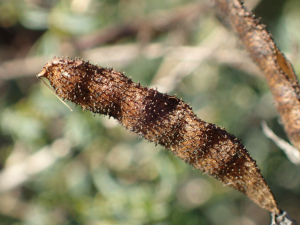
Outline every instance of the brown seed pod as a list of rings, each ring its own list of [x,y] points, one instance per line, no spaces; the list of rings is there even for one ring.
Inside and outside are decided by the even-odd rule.
[[[178,98],[161,93],[153,89],[146,88],[134,83],[120,72],[98,66],[79,60],[73,60],[61,58],[56,58],[46,64],[42,72],[38,74],[38,78],[46,77],[59,97],[73,102],[93,112],[108,115],[118,120],[125,128],[169,149],[177,156],[186,162],[221,181],[225,184],[243,193],[263,208],[273,213],[279,214],[280,212],[272,193],[261,174],[255,162],[237,138],[216,125],[203,121],[194,114],[190,106]]]

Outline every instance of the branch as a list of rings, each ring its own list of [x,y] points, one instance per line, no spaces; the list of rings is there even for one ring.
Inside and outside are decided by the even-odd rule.
[[[299,92],[300,89],[298,81],[293,69],[290,63],[280,51],[274,42],[270,34],[266,31],[265,26],[260,23],[251,12],[246,9],[239,0],[215,0],[215,6],[217,13],[229,23],[249,53],[252,58],[258,65],[263,72],[273,95],[276,107],[283,123],[284,128],[291,143],[300,151],[300,123],[296,122],[300,120],[300,106],[299,101],[300,97]]]
[[[252,58],[258,65],[263,72],[273,95],[276,107],[284,126],[285,131],[288,137],[297,150],[300,151],[300,124],[296,121],[300,121],[300,106],[299,102],[300,96],[299,94],[300,90],[299,83],[296,75],[290,63],[280,51],[274,42],[270,34],[266,31],[265,26],[260,23],[251,12],[247,10],[239,0],[215,0],[215,7],[218,14],[223,20],[224,18],[226,24],[230,24]],[[292,224],[296,224],[296,222],[290,219],[289,215],[285,213],[275,215],[273,212],[272,217],[272,224],[278,224],[283,225]]]
[[[300,165],[300,152],[293,146],[284,140],[280,138],[267,126],[266,122],[262,122],[262,126],[264,134],[269,138],[280,148],[284,151],[288,159],[293,163],[297,165]]]
[[[79,38],[75,41],[75,45],[77,49],[82,50],[109,43],[113,43],[119,40],[127,37],[136,36],[140,36],[143,42],[148,42],[150,38],[157,34],[161,34],[169,31],[179,24],[184,23],[188,23],[192,20],[196,21],[201,14],[201,12],[206,12],[209,7],[201,2],[196,2],[187,5],[181,8],[165,12],[161,15],[154,14],[147,17],[136,19],[133,21],[125,22],[120,24],[112,25],[105,27],[98,31],[93,34],[89,34],[85,36]],[[183,27],[189,27],[188,25]]]
[[[94,62],[100,61],[103,65],[107,66],[114,65],[119,68],[124,67],[128,65],[141,56],[147,59],[155,59],[161,57],[165,57],[169,61],[171,60],[183,62],[189,61],[198,65],[205,61],[210,60],[218,63],[227,65],[243,71],[248,74],[261,77],[261,73],[257,67],[249,58],[247,54],[243,51],[231,48],[224,49],[224,47],[216,49],[216,46],[220,46],[219,42],[224,40],[212,39],[214,41],[207,44],[193,47],[194,46],[184,46],[172,47],[157,43],[153,44],[148,44],[141,49],[140,45],[136,44],[130,44],[107,46],[81,52],[82,58],[88,58]],[[25,58],[11,60],[0,63],[0,80],[6,81],[21,78],[34,76],[39,73],[40,69],[49,58],[50,57],[27,57]],[[161,86],[166,84],[159,81],[160,77],[156,77],[153,85],[157,85]],[[164,89],[168,92],[172,90],[172,87]],[[187,75],[186,71],[183,71],[185,76]],[[222,36],[226,35],[223,31]],[[218,41],[217,45],[214,40]],[[169,76],[164,74],[163,74],[163,76]]]
[[[70,151],[70,144],[68,140],[64,139],[59,139],[54,142],[51,146],[47,146],[28,157],[20,162],[14,164],[2,170],[0,174],[0,195],[20,185],[28,180],[33,176],[48,168],[54,164],[58,159],[64,157],[68,155]]]
[[[21,77],[25,77],[32,76],[37,73],[37,72],[44,63],[46,59],[46,57],[30,57],[26,58],[16,59],[4,62],[0,64],[0,81],[3,80],[10,80]]]

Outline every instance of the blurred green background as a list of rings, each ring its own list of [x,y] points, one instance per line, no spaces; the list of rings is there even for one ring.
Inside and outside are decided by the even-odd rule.
[[[247,225],[270,224],[269,213],[251,202],[247,197],[192,168],[161,147],[148,142],[125,130],[112,119],[86,112],[71,104],[73,112],[63,105],[47,87],[35,77],[53,56],[80,57],[93,63],[123,71],[135,81],[152,87],[156,86],[159,91],[174,94],[191,104],[199,118],[222,126],[242,140],[262,171],[281,208],[287,211],[300,222],[300,168],[288,161],[283,152],[261,132],[261,122],[265,121],[281,139],[286,137],[278,119],[270,91],[257,67],[251,61],[234,35],[223,26],[214,15],[211,1],[171,0],[160,1],[154,0],[1,0],[0,5],[0,224],[53,225],[83,224],[88,225],[136,225],[140,224],[177,225],[216,224]],[[300,41],[300,2],[292,0],[249,0],[244,3],[259,16],[273,34],[275,40],[291,61],[297,72],[300,68],[298,49]]]

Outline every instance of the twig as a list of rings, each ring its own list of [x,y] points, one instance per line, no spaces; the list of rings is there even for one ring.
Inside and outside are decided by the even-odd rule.
[[[28,157],[21,162],[17,163],[6,168],[1,171],[0,176],[0,194],[9,191],[14,188],[25,182],[33,176],[39,173],[49,167],[55,163],[57,159],[67,156],[70,150],[70,144],[67,140],[63,139],[59,139],[54,142],[51,146],[47,146]]]
[[[271,221],[272,219],[271,225],[297,225],[297,222],[290,217],[290,216],[287,212],[283,211],[280,215],[275,215],[273,212],[271,215]]]
[[[291,64],[284,56],[277,47],[270,34],[266,31],[265,26],[260,23],[251,12],[247,10],[239,0],[215,0],[215,7],[219,16],[225,20],[226,24],[230,24],[233,29],[249,53],[252,58],[258,65],[263,72],[273,95],[276,107],[279,113],[286,132],[293,145],[300,151],[300,122],[300,106],[299,101],[300,97],[299,92],[300,89],[298,81]],[[287,215],[289,214],[282,214],[281,220],[278,212],[274,216],[276,224],[295,224],[289,219],[290,223],[284,222],[288,220]]]
[[[46,59],[47,61],[46,57],[27,57],[29,58],[25,58],[10,60],[11,61],[2,62],[0,65],[0,80],[11,80],[16,78],[32,76],[38,72],[40,68],[44,63]]]
[[[12,192],[11,193],[3,195],[0,195],[0,203],[1,201],[0,208],[0,212],[2,217],[3,215],[18,219],[19,220],[20,220],[24,219],[26,215],[32,206],[24,201],[22,201],[18,196],[17,198],[16,193]]]
[[[174,48],[168,52],[164,57],[164,59],[152,81],[152,87],[154,86],[158,88],[161,92],[170,92],[176,87],[178,82],[186,76],[190,74],[198,68],[202,62],[206,61],[214,55],[218,54],[218,50],[223,43],[224,39],[218,38],[221,36],[225,38],[229,36],[227,31],[224,29],[216,29],[212,34],[207,37],[206,40],[202,41],[200,45],[192,48],[184,47],[180,47]]]
[[[142,33],[144,38],[143,42],[148,42],[150,37],[155,34],[159,34],[167,32],[175,26],[181,23],[188,23],[192,20],[196,20],[201,14],[201,12],[205,12],[210,7],[202,2],[194,2],[181,8],[165,12],[161,15],[154,14],[144,18],[135,19],[135,21],[131,21],[120,24],[108,26],[93,34],[90,34],[77,39],[74,43],[78,50],[82,50],[92,48],[92,47],[109,43],[113,43],[121,39],[131,36],[136,36]]]
[[[231,24],[232,27],[242,42],[252,58],[258,65],[263,72],[271,90],[277,110],[278,111],[284,126],[284,128],[291,143],[300,151],[300,124],[296,121],[300,121],[300,106],[299,101],[300,97],[299,93],[300,87],[296,76],[290,63],[279,50],[273,40],[270,34],[266,31],[265,26],[260,23],[251,12],[246,9],[239,0],[215,0],[215,7],[219,15]]]
[[[289,160],[293,163],[297,165],[300,165],[300,152],[293,146],[284,140],[278,137],[267,125],[265,121],[264,120],[261,124],[263,129],[264,134],[269,138],[280,148],[284,151]]]
[[[190,61],[199,63],[210,60],[217,63],[229,65],[230,66],[243,71],[248,74],[261,77],[262,75],[260,71],[245,52],[240,50],[230,48],[224,49],[224,47],[217,49],[215,48],[214,43],[207,43],[203,45],[193,47],[191,46],[182,46],[174,47],[166,46],[162,44],[155,43],[153,44],[148,44],[141,49],[139,44],[130,44],[107,46],[84,51],[81,54],[83,58],[88,58],[94,62],[100,61],[105,66],[109,66],[113,65],[117,68],[122,68],[130,64],[139,57],[143,57],[146,59],[155,59],[161,57],[166,57],[170,60],[179,61]],[[10,80],[25,77],[35,76],[40,70],[40,69],[49,58],[45,57],[29,57],[20,59],[7,61],[0,64],[0,80]],[[154,85],[156,85],[158,81],[154,80]],[[154,78],[157,79],[160,77]]]

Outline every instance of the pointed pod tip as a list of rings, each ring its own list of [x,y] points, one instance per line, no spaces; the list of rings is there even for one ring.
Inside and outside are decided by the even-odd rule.
[[[46,77],[46,71],[44,68],[40,73],[36,75],[37,78]]]

